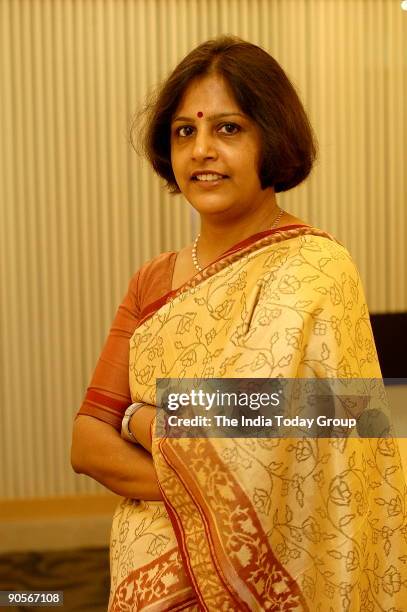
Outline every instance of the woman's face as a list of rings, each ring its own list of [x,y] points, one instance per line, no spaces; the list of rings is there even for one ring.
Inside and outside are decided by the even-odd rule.
[[[261,150],[261,139],[259,126],[240,109],[226,83],[220,75],[209,75],[192,81],[186,91],[174,115],[171,126],[171,159],[173,171],[180,190],[195,209],[202,215],[218,215],[220,219],[232,219],[251,214],[265,201],[265,192],[261,188],[258,172]]]

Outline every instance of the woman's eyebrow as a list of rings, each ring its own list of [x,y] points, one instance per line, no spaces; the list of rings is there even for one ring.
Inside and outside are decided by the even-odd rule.
[[[237,112],[223,112],[225,113],[220,113],[207,116],[206,118],[209,120],[219,119],[220,118],[230,116],[239,116],[244,118],[246,116],[241,113]],[[178,121],[193,121],[196,119],[194,118],[183,116],[177,116],[177,117],[173,119],[172,123],[174,123]]]

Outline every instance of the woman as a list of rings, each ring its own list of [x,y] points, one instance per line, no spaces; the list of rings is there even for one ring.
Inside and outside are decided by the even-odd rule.
[[[155,435],[156,378],[351,378],[378,381],[380,373],[360,279],[347,251],[330,236],[279,208],[275,193],[293,188],[309,175],[316,155],[311,128],[297,94],[280,66],[263,49],[233,37],[223,37],[201,44],[179,64],[162,87],[148,117],[145,145],[148,159],[173,193],[181,191],[200,216],[202,229],[194,242],[177,253],[165,253],[144,265],[132,279],[127,296],[120,308],[75,424],[72,457],[75,471],[86,473],[125,498],[115,514],[111,542],[112,583],[109,610],[399,610],[407,597],[405,562],[406,520],[406,493],[398,450],[392,438],[256,439],[173,439]],[[129,410],[119,437],[123,414],[130,403]]]

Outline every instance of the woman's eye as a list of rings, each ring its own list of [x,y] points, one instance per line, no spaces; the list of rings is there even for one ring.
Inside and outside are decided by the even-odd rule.
[[[185,137],[191,135],[193,128],[192,126],[181,126],[176,130],[176,134],[182,137]]]
[[[232,123],[226,123],[219,126],[218,130],[224,134],[231,135],[235,134],[240,131],[240,127],[236,124]],[[195,128],[191,125],[179,126],[175,131],[176,135],[182,138],[190,137]]]
[[[239,126],[233,123],[226,123],[228,124],[224,124],[221,126],[221,130],[223,130],[228,134],[234,134],[240,130]]]

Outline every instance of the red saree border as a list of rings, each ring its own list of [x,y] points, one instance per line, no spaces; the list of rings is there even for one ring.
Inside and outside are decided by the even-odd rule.
[[[328,238],[335,242],[339,242],[330,234],[322,230],[306,225],[298,225],[285,226],[278,228],[257,233],[233,246],[213,262],[179,288],[169,291],[160,298],[145,307],[142,312],[136,329],[142,325],[162,307],[173,298],[186,291],[196,286],[201,282],[212,276],[238,259],[242,256],[268,245],[274,244],[300,236],[305,235],[310,235]]]
[[[195,597],[188,600],[184,602],[184,603],[168,609],[168,612],[178,612],[184,610],[191,610],[191,606],[196,604],[196,608],[198,605]]]
[[[202,610],[208,610],[197,582],[189,559],[185,536],[182,530],[182,522],[176,509],[171,505],[158,479],[158,484],[168,514],[177,540],[180,554],[184,564],[184,568],[195,590],[196,596],[198,597],[200,604]],[[233,600],[234,596],[223,576],[221,568],[219,567],[216,559],[211,554],[214,564],[217,568],[220,581],[223,585],[225,590],[229,592]],[[204,525],[204,529],[208,539],[210,541],[209,526],[205,518],[200,511],[198,506],[191,497],[191,500],[197,509],[202,518]],[[166,439],[159,439],[158,444],[160,451],[160,455],[170,469],[173,470],[165,453],[162,448],[162,444]],[[186,491],[187,489],[185,485],[181,478],[179,478]]]
[[[182,529],[182,522],[175,508],[170,503],[158,480],[159,487],[176,536],[181,556],[184,562],[184,568],[192,584],[193,584],[203,610],[208,610],[203,598],[203,595],[196,580],[188,555],[185,535]],[[180,474],[176,473],[180,482],[186,491],[188,491],[191,501],[196,508],[201,518],[206,537],[210,544],[211,541],[210,527],[205,516],[187,488],[186,484]],[[211,558],[213,563],[216,567],[218,577],[224,588],[229,594],[234,603],[239,603],[236,598],[237,594],[233,592],[227,583],[225,578],[216,558],[212,553],[212,547],[208,546],[211,550]],[[167,439],[163,438],[158,443],[161,452],[161,456],[171,470],[175,472],[163,447]],[[239,605],[238,609],[243,612],[243,608]],[[250,612],[249,608],[245,608],[246,612]]]
[[[183,470],[181,475],[181,468],[186,466],[185,461],[185,452],[182,448],[177,450],[173,448],[166,438],[159,440],[161,455],[171,470],[176,474],[179,481],[187,492],[192,503],[198,509],[205,532],[213,564],[216,568],[219,580],[224,585],[237,609],[250,611],[249,604],[233,589],[232,584],[227,584],[227,580],[223,570],[223,565],[229,562],[225,547],[225,539],[221,537],[221,531],[211,528],[205,515],[204,506],[208,505],[207,501],[203,498],[198,486],[192,481],[188,484],[188,470]],[[241,489],[233,475],[228,470],[228,477],[232,484],[235,491],[239,493],[241,503],[243,499],[262,545],[268,549],[268,559],[271,571],[278,571],[284,579],[289,592],[284,595],[287,597],[293,596],[297,601],[294,605],[300,604],[305,612],[309,610],[299,585],[275,555],[253,507],[245,492]],[[241,579],[252,599],[259,605],[265,605],[267,594],[260,595],[247,580],[248,576],[244,575]],[[179,533],[178,524],[182,524],[179,518],[176,529],[173,520],[173,512],[177,514],[175,509],[171,505],[169,514],[180,549],[185,545],[185,536],[183,532]],[[205,456],[212,459],[213,464],[223,465],[216,452],[211,453],[207,452]],[[190,564],[188,560],[188,574],[191,581],[195,586],[195,579],[190,573]],[[223,563],[213,554],[217,549],[223,557]],[[287,603],[288,607],[280,608],[287,610],[291,609],[291,603],[280,601],[279,605]],[[241,571],[248,572],[247,568],[241,568],[238,573],[241,577]],[[211,447],[210,441],[204,440],[206,444]],[[231,566],[232,571],[234,574],[237,570]]]
[[[280,231],[284,231],[288,229],[297,229],[303,227],[311,227],[306,224],[292,224],[294,225],[282,226],[278,228],[264,230],[253,235],[239,242],[231,247],[222,254],[214,263],[215,263],[224,257],[248,246],[259,240],[264,237],[274,234]]]
[[[109,608],[109,612],[119,612],[125,609],[140,610],[146,609],[152,612],[162,610],[162,596],[161,592],[157,598],[150,598],[150,601],[146,600],[145,592],[154,579],[162,573],[164,569],[171,570],[171,564],[174,565],[173,575],[177,575],[175,565],[172,559],[180,550],[176,548],[173,548],[159,558],[129,573],[124,580],[117,585]],[[186,585],[172,584],[165,598],[168,605],[167,610],[181,610],[191,605],[196,603],[196,598],[191,595],[191,585]],[[135,585],[140,578],[144,583],[142,591],[134,590],[134,583]],[[153,569],[157,569],[157,573],[153,575],[153,580],[148,581],[149,574]],[[180,594],[180,585],[182,594],[184,591],[184,595]],[[128,608],[122,606],[132,606]],[[129,595],[127,590],[129,587]]]
[[[158,485],[162,495],[163,501],[169,517],[177,540],[179,552],[183,562],[184,569],[193,586],[196,595],[200,603],[200,608],[203,610],[207,610],[197,582],[191,568],[185,544],[185,539],[178,525],[182,523],[181,522],[178,515],[170,503],[158,479]],[[167,460],[161,452],[161,455],[168,465]]]
[[[203,595],[196,580],[188,555],[186,540],[182,527],[182,522],[176,510],[169,501],[159,481],[158,482],[159,487],[176,536],[181,556],[184,562],[184,568],[192,584],[193,584],[203,610],[208,610],[203,598]],[[241,604],[235,599],[239,595],[234,592],[223,573],[222,569],[218,562],[217,558],[212,553],[212,547],[210,547],[212,563],[216,567],[218,579],[223,586],[224,591],[229,593],[231,599],[235,602]],[[210,526],[205,516],[200,509],[199,505],[190,494],[191,501],[196,508],[201,518],[207,541],[211,542]],[[161,456],[171,470],[174,471],[165,452],[162,447],[165,442],[165,438],[158,441]],[[177,474],[180,483],[186,491],[190,492],[180,474]],[[239,610],[249,612],[249,608],[242,608],[240,605]]]

